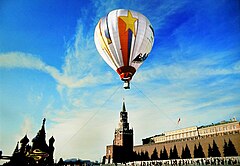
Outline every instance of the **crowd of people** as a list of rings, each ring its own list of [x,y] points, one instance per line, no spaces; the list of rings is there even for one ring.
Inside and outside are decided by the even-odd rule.
[[[217,157],[205,158],[187,159],[180,159],[162,160],[143,161],[139,161],[131,162],[127,163],[127,165],[136,166],[181,166],[188,165],[192,166],[211,165],[240,165],[240,158],[239,156],[237,157]]]

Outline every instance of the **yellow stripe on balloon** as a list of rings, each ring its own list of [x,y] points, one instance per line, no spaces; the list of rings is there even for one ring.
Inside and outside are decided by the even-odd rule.
[[[110,51],[108,47],[108,43],[107,45],[108,42],[106,38],[106,36],[105,38],[101,31],[101,19],[98,24],[99,29],[97,35],[100,42],[101,48],[106,51],[106,52],[109,56],[116,68],[117,68],[117,66],[114,60]]]

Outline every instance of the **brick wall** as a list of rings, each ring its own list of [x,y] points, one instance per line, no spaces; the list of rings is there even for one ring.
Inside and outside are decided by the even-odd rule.
[[[181,157],[182,149],[182,147],[185,147],[186,145],[187,144],[190,150],[192,157],[195,157],[193,156],[194,152],[194,145],[196,144],[198,148],[198,146],[199,142],[202,146],[205,156],[208,156],[208,145],[209,143],[212,147],[213,140],[215,141],[218,147],[222,157],[223,155],[223,151],[224,141],[225,139],[228,144],[229,139],[231,140],[235,147],[238,154],[239,156],[240,154],[240,134],[238,131],[238,133],[222,135],[218,135],[192,139],[187,139],[179,141],[166,142],[164,143],[150,144],[134,146],[133,150],[136,152],[139,152],[144,151],[142,152],[148,151],[150,158],[156,146],[156,148],[159,155],[161,150],[165,146],[166,149],[168,153],[169,156],[170,152],[170,148],[173,148],[175,144],[176,145],[179,157]]]

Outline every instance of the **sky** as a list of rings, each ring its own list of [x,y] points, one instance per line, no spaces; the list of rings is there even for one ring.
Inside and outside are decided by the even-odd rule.
[[[55,139],[55,150],[54,157],[57,161],[61,157],[65,159],[72,158],[89,159],[94,161],[102,159],[107,145],[111,145],[114,137],[114,131],[118,123],[124,97],[129,118],[130,127],[134,129],[134,144],[139,146],[144,138],[169,131],[192,126],[200,126],[215,123],[235,117],[240,120],[240,0],[205,0],[201,1],[181,0],[152,0],[148,2],[144,0],[59,0],[52,0],[48,1],[40,0],[0,0],[0,7],[0,148],[4,155],[11,155],[18,141],[27,135],[30,140],[35,136],[41,127],[43,118],[46,118],[46,142],[53,135]],[[124,90],[119,75],[107,65],[97,51],[94,42],[94,30],[100,18],[107,15],[110,11],[121,8],[134,10],[143,14],[149,19],[154,29],[155,35],[153,48],[148,58],[135,74],[131,82],[131,90]],[[176,123],[180,117],[180,124]]]

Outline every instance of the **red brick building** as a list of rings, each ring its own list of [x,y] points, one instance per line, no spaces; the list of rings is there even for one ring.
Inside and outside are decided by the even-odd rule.
[[[165,147],[169,156],[170,153],[170,149],[176,145],[179,157],[181,157],[182,148],[188,146],[190,150],[191,156],[194,157],[194,146],[201,144],[204,153],[207,158],[209,145],[212,146],[214,140],[217,145],[222,156],[224,156],[223,151],[224,141],[229,142],[229,139],[233,144],[239,156],[240,154],[240,122],[233,118],[231,121],[223,121],[219,123],[205,126],[197,127],[196,126],[163,133],[158,135],[143,139],[143,145],[134,146],[134,151],[138,153],[145,152],[147,151],[150,157],[156,147],[158,154]]]
[[[113,144],[114,145],[108,145],[106,148],[106,159],[105,163],[122,163],[130,161],[131,157],[132,157],[133,147],[133,129],[130,129],[129,127],[128,118],[128,114],[126,110],[125,103],[123,100],[122,112],[121,110],[120,115],[120,121],[118,126],[119,127],[115,129]]]

